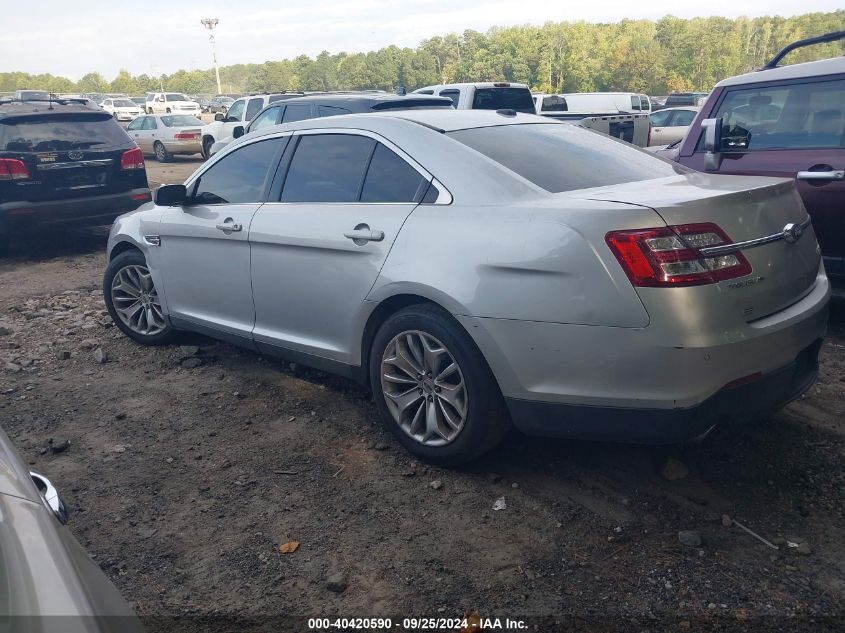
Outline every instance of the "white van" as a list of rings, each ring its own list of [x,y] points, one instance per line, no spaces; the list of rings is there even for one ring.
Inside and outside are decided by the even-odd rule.
[[[535,97],[545,97],[535,99],[538,114],[543,114],[550,111],[560,111],[609,114],[616,113],[650,114],[652,110],[650,98],[646,94],[619,92],[598,92],[594,93],[570,93],[554,95],[535,95]]]

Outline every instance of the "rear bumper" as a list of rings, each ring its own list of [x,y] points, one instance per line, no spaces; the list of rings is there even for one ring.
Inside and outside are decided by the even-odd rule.
[[[805,393],[816,380],[818,369],[818,356],[822,341],[819,339],[799,353],[792,362],[749,383],[734,387],[724,388],[700,404],[682,409],[645,409],[574,405],[505,398],[515,425],[522,431],[530,435],[564,438],[649,443],[674,443],[700,436],[716,426],[727,426],[755,420],[776,411]]]
[[[171,154],[194,154],[202,152],[201,141],[202,140],[198,139],[194,141],[162,141],[165,147]]]
[[[119,215],[133,210],[152,199],[149,188],[139,188],[115,194],[38,202],[29,202],[23,201],[0,204],[0,234],[7,233],[15,229],[25,229],[43,225],[65,225],[70,224],[85,225],[109,224]]]

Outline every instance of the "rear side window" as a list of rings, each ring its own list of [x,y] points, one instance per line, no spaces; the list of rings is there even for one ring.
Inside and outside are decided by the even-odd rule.
[[[474,109],[486,109],[490,110],[511,109],[520,112],[531,113],[535,113],[533,101],[529,88],[480,88],[475,91],[472,107]]]
[[[391,202],[400,203],[417,201],[429,183],[418,172],[399,156],[381,143],[377,143],[364,183],[360,198],[361,202]]]
[[[376,143],[373,139],[361,136],[341,134],[325,134],[323,135],[305,135],[301,137],[287,173],[281,197],[281,202],[356,202],[359,198],[365,172]]]
[[[327,117],[346,114],[350,114],[352,112],[345,108],[333,106],[324,106],[320,105],[322,106],[318,106],[319,117]]]
[[[73,149],[101,149],[105,150],[128,146],[132,144],[125,131],[107,113],[74,113],[4,119],[0,124],[0,149],[23,152],[38,151],[57,151]]]
[[[447,89],[449,90],[444,90],[439,93],[439,96],[449,98],[451,99],[455,108],[457,108],[459,102],[460,92],[455,89]]]
[[[729,90],[720,104],[715,116],[722,118],[722,151],[748,151],[772,149],[833,148],[845,148],[845,80],[835,80],[743,89]]]
[[[693,111],[687,110],[679,110],[675,111],[671,124],[673,126],[690,126],[697,113]]]
[[[288,104],[283,117],[283,122],[289,122],[309,119],[312,118],[311,113],[311,106],[303,104]]]
[[[276,165],[273,160],[282,143],[287,143],[287,138],[274,138],[249,144],[232,152],[221,159],[200,176],[193,193],[192,203],[205,205],[262,202],[264,189],[268,178],[268,174],[275,171]]]
[[[247,121],[251,121],[259,111],[263,108],[264,104],[262,98],[253,98],[255,99],[250,99],[247,106],[245,120]]]
[[[540,187],[551,193],[612,185],[621,183],[660,178],[690,172],[687,168],[660,159],[625,143],[571,124],[523,124],[461,130],[448,133],[450,137],[470,147]]]

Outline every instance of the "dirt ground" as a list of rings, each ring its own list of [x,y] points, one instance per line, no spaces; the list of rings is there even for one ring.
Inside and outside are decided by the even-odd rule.
[[[468,467],[452,470],[433,468],[406,455],[379,424],[368,395],[351,382],[276,361],[198,336],[185,336],[180,344],[159,348],[138,347],[111,326],[99,291],[106,231],[94,229],[44,239],[0,261],[0,349],[0,420],[26,461],[57,483],[73,513],[68,527],[141,615],[456,617],[473,608],[482,614],[515,617],[549,616],[612,630],[701,630],[712,625],[725,630],[833,630],[845,604],[845,310],[835,312],[822,353],[820,379],[806,396],[766,422],[738,430],[717,431],[702,443],[661,448],[510,437],[498,450]],[[148,164],[151,182],[179,182],[201,162],[184,158],[170,165]],[[770,548],[738,528],[721,524],[725,513],[779,547]],[[669,481],[661,474],[669,458],[681,479]],[[292,540],[301,542],[296,552],[282,555],[277,547]],[[71,447],[55,455],[50,447],[66,440]],[[698,531],[701,545],[689,534],[679,541],[679,530]],[[494,512],[493,503],[503,496],[507,508]]]

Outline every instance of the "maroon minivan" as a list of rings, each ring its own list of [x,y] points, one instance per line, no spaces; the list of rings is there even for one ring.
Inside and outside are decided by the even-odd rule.
[[[790,50],[811,44],[845,39],[844,31],[797,42],[787,47],[761,70],[722,81],[715,87],[680,144],[675,160],[697,170],[725,174],[758,175],[794,178],[811,218],[836,298],[845,299],[845,57],[779,67],[778,63]],[[703,132],[710,127],[714,128],[709,144]]]

